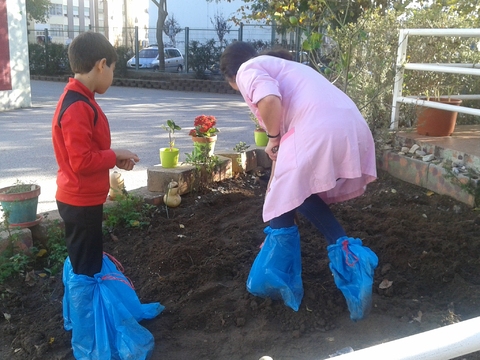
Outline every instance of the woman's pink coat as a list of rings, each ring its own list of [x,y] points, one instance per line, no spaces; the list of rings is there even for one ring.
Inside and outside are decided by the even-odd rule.
[[[376,179],[376,165],[374,141],[368,125],[351,99],[319,73],[306,65],[271,56],[264,55],[252,59],[241,65],[236,77],[236,83],[247,104],[263,125],[256,104],[267,95],[275,95],[281,98],[283,110],[283,116],[280,120],[281,140],[274,175],[263,206],[263,220],[266,222],[301,205],[311,194],[317,194],[327,203],[339,202],[354,198],[363,194],[367,184]]]

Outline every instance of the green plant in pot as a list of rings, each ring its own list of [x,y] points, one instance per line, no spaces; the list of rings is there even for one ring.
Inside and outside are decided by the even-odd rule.
[[[266,146],[268,143],[268,137],[266,132],[261,126],[257,117],[251,112],[250,113],[250,119],[254,122],[255,126],[254,134],[255,144],[258,146]]]
[[[168,132],[169,138],[169,147],[160,149],[160,159],[162,167],[167,168],[173,168],[178,165],[179,153],[179,149],[174,147],[175,143],[175,131],[181,130],[181,127],[176,124],[173,120],[169,119],[166,123],[160,126]]]
[[[28,183],[24,183],[18,180],[14,185],[0,189],[0,201],[3,211],[9,213],[9,221],[10,227],[30,227],[36,225],[42,218],[41,216],[37,216],[38,196],[39,197],[41,189],[39,185]]]

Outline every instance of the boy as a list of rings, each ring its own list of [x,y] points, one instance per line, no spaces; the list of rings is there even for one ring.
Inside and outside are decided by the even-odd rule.
[[[64,265],[63,280],[65,288],[63,300],[64,329],[72,331],[72,347],[75,358],[94,360],[121,358],[148,359],[153,351],[154,341],[153,335],[137,323],[143,319],[150,319],[158,315],[164,307],[158,303],[141,304],[130,282],[116,267],[108,255],[103,253],[102,235],[103,205],[109,191],[109,169],[116,167],[131,171],[140,158],[130,150],[110,148],[111,140],[108,120],[94,98],[95,93],[104,94],[112,83],[117,55],[114,48],[104,36],[98,33],[86,32],[76,37],[69,46],[68,55],[74,78],[70,79],[58,103],[52,122],[52,140],[58,166],[56,199],[59,213],[65,223],[65,236],[68,255]]]
[[[125,170],[131,170],[139,159],[137,155],[128,150],[122,149],[116,150],[110,149],[111,141],[108,120],[94,98],[95,93],[103,94],[111,86],[117,55],[114,48],[101,33],[86,32],[76,37],[69,46],[68,55],[71,68],[75,75],[69,81],[58,103],[52,122],[53,146],[58,166],[56,199],[59,212],[65,224],[65,234],[68,253],[75,274],[93,276],[101,270],[103,253],[102,234],[103,202],[105,202],[109,189],[109,170],[115,166]]]

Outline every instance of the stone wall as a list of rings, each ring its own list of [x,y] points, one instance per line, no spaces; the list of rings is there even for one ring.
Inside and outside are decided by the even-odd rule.
[[[205,80],[195,79],[189,74],[175,74],[176,76],[171,76],[167,75],[161,76],[154,76],[154,73],[150,78],[144,75],[142,78],[128,77],[127,73],[127,77],[123,78],[118,77],[114,78],[112,86],[123,86],[160,89],[165,90],[190,91],[201,92],[233,94],[240,94],[240,93],[232,89],[228,83],[224,80],[208,79]],[[34,80],[55,81],[68,82],[69,76],[32,75],[30,79]]]

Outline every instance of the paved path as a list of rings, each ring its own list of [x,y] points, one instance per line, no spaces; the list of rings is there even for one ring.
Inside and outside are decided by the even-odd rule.
[[[254,125],[249,118],[249,111],[240,95],[173,91],[124,87],[111,87],[105,94],[95,97],[109,119],[112,136],[112,147],[129,149],[140,155],[141,161],[131,173],[121,170],[127,190],[143,187],[147,185],[147,168],[159,163],[159,148],[168,146],[168,133],[160,127],[168,119],[172,119],[183,128],[176,137],[176,146],[180,148],[180,161],[185,160],[185,154],[194,150],[188,131],[193,128],[194,117],[201,114],[214,115],[217,119],[217,126],[220,131],[215,149],[232,149],[240,140],[252,145]],[[57,101],[66,83],[61,82],[31,81],[33,107],[4,112],[0,112],[0,188],[12,185],[18,179],[24,181],[32,181],[41,186],[41,193],[39,200],[38,213],[56,209],[54,196],[56,188],[55,179],[57,167],[51,144],[51,122]]]

